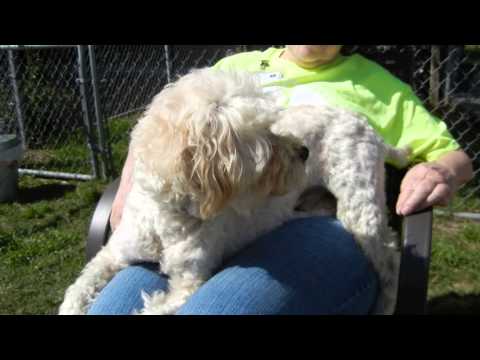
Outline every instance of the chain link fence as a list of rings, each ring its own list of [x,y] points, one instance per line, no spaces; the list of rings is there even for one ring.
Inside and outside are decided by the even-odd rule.
[[[0,134],[13,133],[17,132],[17,128],[15,120],[15,102],[13,94],[12,86],[10,84],[11,82],[9,70],[9,54],[5,51],[0,51]]]
[[[422,99],[432,113],[445,121],[450,131],[473,161],[474,173],[474,180],[461,190],[463,201],[455,204],[453,210],[468,210],[466,200],[480,196],[480,134],[478,130],[480,126],[480,53],[476,52],[466,51],[464,46],[434,46],[430,49],[423,49],[423,54],[419,53],[419,57],[427,58],[430,54],[430,61],[423,61],[423,67],[427,70],[423,72],[423,79],[414,80],[417,91],[423,93]],[[426,80],[427,74],[430,80]]]
[[[130,131],[142,112],[156,94],[169,82],[193,68],[209,66],[225,56],[242,51],[263,50],[272,45],[108,45],[84,46],[73,45],[69,46],[0,46],[0,133],[18,132],[27,149],[22,171],[27,174],[83,179],[114,176],[119,173],[127,152]],[[344,54],[358,52],[379,63],[411,86],[430,111],[445,121],[449,129],[474,161],[475,179],[461,191],[466,199],[480,196],[480,138],[477,130],[480,120],[480,51],[472,51],[465,45],[357,45],[343,47]]]
[[[48,177],[87,180],[97,178],[102,167],[99,157],[103,155],[95,131],[101,125],[96,119],[93,91],[88,88],[87,77],[91,72],[87,59],[85,46],[66,45],[54,46],[0,46],[0,134],[16,133],[21,139],[25,152],[20,173]]]

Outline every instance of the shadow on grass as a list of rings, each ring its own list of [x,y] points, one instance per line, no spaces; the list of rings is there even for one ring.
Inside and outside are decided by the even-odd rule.
[[[437,297],[431,299],[428,303],[428,314],[437,315],[476,315],[480,314],[480,294],[473,294],[461,295],[451,292],[450,293]]]
[[[17,195],[16,202],[22,204],[26,204],[33,203],[38,201],[47,200],[52,200],[61,198],[68,192],[75,190],[76,186],[71,184],[44,184],[39,186],[31,187],[19,187]]]

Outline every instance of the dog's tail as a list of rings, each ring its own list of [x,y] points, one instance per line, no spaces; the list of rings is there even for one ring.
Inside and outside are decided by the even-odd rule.
[[[409,162],[409,157],[412,151],[410,147],[408,146],[403,147],[399,148],[391,146],[387,144],[385,144],[385,152],[386,158],[401,168],[403,168],[407,166]]]

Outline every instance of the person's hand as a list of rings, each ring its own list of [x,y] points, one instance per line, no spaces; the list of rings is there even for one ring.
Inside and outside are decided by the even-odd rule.
[[[445,166],[435,163],[420,163],[411,168],[407,173],[401,183],[400,192],[396,207],[396,211],[398,215],[408,215],[416,211],[435,205],[447,206],[455,192],[454,177],[450,171]]]
[[[124,167],[122,171],[121,179],[116,195],[112,204],[112,208],[110,216],[110,225],[112,232],[117,228],[120,223],[127,195],[131,190],[133,183],[132,179],[133,171],[133,157],[129,151]]]

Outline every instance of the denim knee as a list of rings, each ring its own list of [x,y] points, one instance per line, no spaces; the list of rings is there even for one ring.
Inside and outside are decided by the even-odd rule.
[[[167,279],[158,272],[158,264],[148,263],[143,263],[130,266],[124,269],[117,274],[115,276],[100,293],[97,298],[88,311],[88,315],[128,315],[143,308],[143,300],[141,296],[142,291],[150,294],[156,291],[166,291],[167,287]]]
[[[180,310],[178,314],[363,314],[368,313],[377,296],[378,282],[376,274],[351,235],[334,219],[323,216],[292,221],[262,237],[251,246],[245,249],[228,261],[222,269],[194,294]]]

